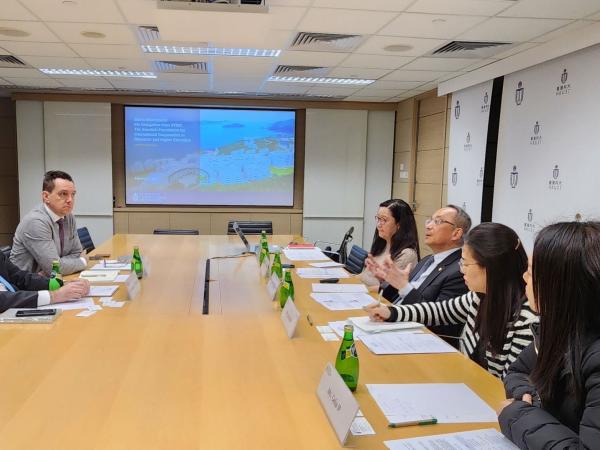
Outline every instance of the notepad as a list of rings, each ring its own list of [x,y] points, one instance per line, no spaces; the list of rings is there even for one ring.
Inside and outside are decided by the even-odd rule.
[[[389,450],[437,450],[442,449],[465,450],[519,450],[514,444],[495,429],[484,429],[477,430],[427,436],[414,438],[385,441],[383,442]]]
[[[426,333],[413,333],[411,329],[403,331],[397,331],[386,333],[378,333],[374,334],[368,333],[363,334],[361,339],[370,351],[378,355],[405,354],[423,354],[452,353],[457,352],[457,350],[435,335]]]
[[[321,250],[317,248],[311,249],[298,249],[284,248],[283,252],[286,258],[291,261],[300,261],[323,260],[330,260]]]
[[[310,293],[311,298],[329,310],[335,311],[338,310],[360,310],[365,306],[370,304],[374,301],[372,297],[366,293]]]
[[[412,329],[423,329],[423,324],[415,322],[380,322],[371,320],[369,316],[361,316],[359,317],[350,317],[349,319],[355,326],[368,333],[377,333],[389,331]],[[371,298],[371,304],[373,301],[372,296]]]
[[[119,274],[118,270],[111,271],[107,270],[87,270],[80,273],[80,278],[85,279],[91,282],[110,282],[114,281]]]
[[[91,286],[90,291],[88,295],[92,297],[108,297],[112,296],[114,292],[118,289],[118,285],[102,285],[98,286]]]
[[[295,271],[300,278],[316,278],[320,279],[333,278],[349,278],[350,275],[342,268],[299,268]]]

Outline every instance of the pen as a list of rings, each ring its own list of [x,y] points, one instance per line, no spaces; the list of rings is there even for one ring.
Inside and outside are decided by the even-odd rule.
[[[381,306],[381,302],[383,289],[380,287],[378,290],[378,307]]]
[[[396,422],[392,422],[388,424],[389,429],[390,428],[396,428],[408,426],[419,425],[432,425],[437,423],[437,419],[435,418],[429,418],[431,419],[418,420],[414,421]]]
[[[307,314],[306,319],[307,317],[307,320],[311,327],[312,325],[313,327],[313,323],[310,317],[311,316]]]

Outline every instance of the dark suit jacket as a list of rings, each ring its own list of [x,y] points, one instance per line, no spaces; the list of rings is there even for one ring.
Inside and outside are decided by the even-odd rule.
[[[47,290],[49,285],[49,279],[45,277],[29,272],[21,270],[9,261],[4,254],[0,252],[0,275],[11,284],[15,288],[16,292],[0,291],[0,313],[10,308],[37,308],[38,296],[37,290]]]
[[[404,298],[401,304],[411,304],[430,301],[440,301],[460,296],[468,292],[468,290],[459,267],[459,261],[461,257],[461,251],[457,250],[440,262],[423,282],[418,289],[412,289]],[[437,334],[459,337],[464,325],[445,325],[441,326],[430,327],[431,330]],[[383,296],[394,303],[398,300],[398,294],[396,289],[390,286],[384,292]],[[421,260],[410,273],[410,279],[416,274],[427,260],[434,257],[430,255]],[[458,343],[456,339],[447,340],[456,347]]]

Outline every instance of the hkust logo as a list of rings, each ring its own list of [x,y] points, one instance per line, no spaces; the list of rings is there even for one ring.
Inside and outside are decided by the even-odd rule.
[[[484,174],[484,170],[483,165],[480,169],[478,178],[476,180],[476,185],[478,186],[482,186],[483,184]]]
[[[533,222],[533,214],[532,209],[529,209],[528,213],[527,214],[527,220],[524,224],[524,231],[526,232],[535,233],[535,225]]]
[[[489,106],[490,108],[489,101],[489,96],[487,91],[486,91],[483,98],[483,103],[481,106],[481,112],[484,113],[489,112]]]
[[[459,119],[461,110],[460,103],[458,99],[454,108],[454,114],[456,119]]]
[[[551,190],[558,191],[562,189],[562,181],[559,177],[560,173],[559,166],[555,165],[553,170],[552,171],[552,175],[551,179],[548,180],[548,189]]]
[[[466,138],[466,142],[464,145],[464,151],[469,152],[473,149],[472,148],[470,132],[468,132]]]
[[[458,177],[458,173],[456,168],[455,167],[451,175],[451,182],[453,186],[455,186],[457,185]]]
[[[534,134],[530,137],[530,145],[540,145],[542,142],[542,136],[540,133],[540,126],[539,121],[536,121],[534,126],[533,129]]]
[[[560,84],[556,86],[556,91],[555,93],[557,96],[566,95],[570,94],[571,90],[571,86],[570,83],[567,83],[568,79],[568,73],[566,67],[561,74],[560,79]]]
[[[515,94],[515,101],[518,106],[522,104],[524,97],[524,93],[523,82],[519,80]]]
[[[514,165],[512,170],[510,173],[510,185],[513,189],[517,187],[519,174],[517,170],[517,166],[515,165]]]

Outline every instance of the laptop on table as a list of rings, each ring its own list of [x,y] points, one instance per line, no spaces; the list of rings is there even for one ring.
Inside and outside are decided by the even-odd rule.
[[[237,222],[233,222],[232,226],[233,229],[243,242],[246,247],[246,251],[252,253],[256,253],[258,248],[260,247],[260,244],[250,245],[245,235],[239,226]],[[269,245],[269,252],[272,253],[280,249],[278,245]]]

